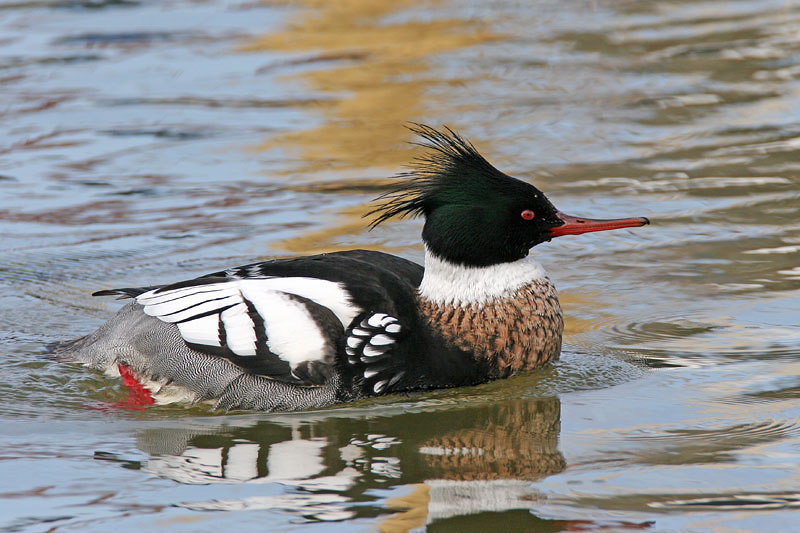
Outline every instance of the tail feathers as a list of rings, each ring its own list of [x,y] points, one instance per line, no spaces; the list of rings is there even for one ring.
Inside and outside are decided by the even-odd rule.
[[[65,362],[84,362],[84,358],[79,355],[82,349],[90,339],[90,334],[76,339],[64,341],[59,341],[47,344],[44,348],[47,355],[53,357],[57,360]]]
[[[115,366],[119,357],[130,359],[131,354],[136,353],[136,349],[131,344],[131,340],[141,331],[140,322],[148,317],[141,312],[141,307],[133,301],[126,305],[113,317],[94,332],[77,339],[59,342],[48,346],[55,357],[63,361],[79,362],[104,371],[110,367]]]
[[[108,296],[117,295],[119,300],[120,299],[134,298],[146,292],[159,288],[161,286],[151,286],[147,287],[128,288],[108,289],[94,292],[91,296]]]

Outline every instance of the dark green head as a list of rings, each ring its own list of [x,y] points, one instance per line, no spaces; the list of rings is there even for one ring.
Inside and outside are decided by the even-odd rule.
[[[378,198],[379,206],[369,213],[377,215],[371,228],[394,216],[426,216],[422,236],[429,250],[438,256],[453,263],[471,266],[485,266],[518,260],[525,257],[533,246],[564,233],[557,233],[555,228],[576,227],[568,233],[581,233],[614,227],[595,227],[597,222],[562,215],[536,187],[500,172],[478,153],[473,145],[448,128],[442,132],[418,123],[409,128],[423,139],[420,145],[430,150],[414,161],[410,171],[397,176],[402,180],[394,189]],[[627,225],[642,225],[646,219],[624,219],[638,221]]]

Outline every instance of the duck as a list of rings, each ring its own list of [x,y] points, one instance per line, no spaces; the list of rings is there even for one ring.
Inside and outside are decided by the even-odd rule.
[[[562,214],[537,187],[499,171],[467,140],[453,130],[414,123],[409,126],[425,150],[372,205],[370,229],[396,217],[423,217],[424,266],[392,254],[362,249],[269,260],[223,270],[188,280],[153,286],[99,290],[93,296],[114,296],[131,300],[94,333],[56,345],[53,351],[60,360],[76,362],[122,379],[139,404],[206,403],[220,410],[291,411],[317,409],[374,396],[477,385],[541,367],[560,356],[564,321],[556,289],[542,266],[529,255],[532,248],[557,237],[648,225],[648,218],[589,219]]]

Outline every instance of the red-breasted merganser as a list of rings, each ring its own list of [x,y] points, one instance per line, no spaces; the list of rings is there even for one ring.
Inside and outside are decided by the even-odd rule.
[[[95,295],[117,295],[134,299],[94,333],[56,347],[56,355],[123,377],[127,384],[160,404],[174,401],[211,402],[220,409],[293,410],[316,408],[366,397],[408,391],[474,385],[541,366],[559,356],[564,322],[556,290],[541,265],[528,257],[530,248],[555,237],[646,225],[648,218],[597,220],[568,216],[558,211],[538,188],[496,170],[470,143],[448,128],[441,132],[423,124],[411,127],[430,151],[416,161],[393,190],[378,198],[371,227],[396,216],[424,215],[425,267],[399,257],[374,251],[358,250],[259,262],[168,285],[98,291]]]

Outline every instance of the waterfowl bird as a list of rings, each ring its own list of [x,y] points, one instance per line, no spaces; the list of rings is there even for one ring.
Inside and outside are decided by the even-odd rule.
[[[145,402],[211,402],[219,409],[294,410],[316,408],[361,398],[398,392],[474,385],[539,367],[559,356],[564,323],[556,290],[541,265],[529,257],[530,248],[559,236],[640,226],[650,222],[645,218],[598,220],[568,216],[558,211],[538,188],[498,171],[466,140],[448,128],[442,131],[416,124],[412,128],[429,152],[416,160],[391,191],[378,198],[371,227],[397,216],[424,216],[425,267],[399,257],[375,251],[357,250],[259,262],[168,285],[98,291],[96,296],[113,295],[133,299],[95,333],[57,346],[56,355],[120,376]]]

